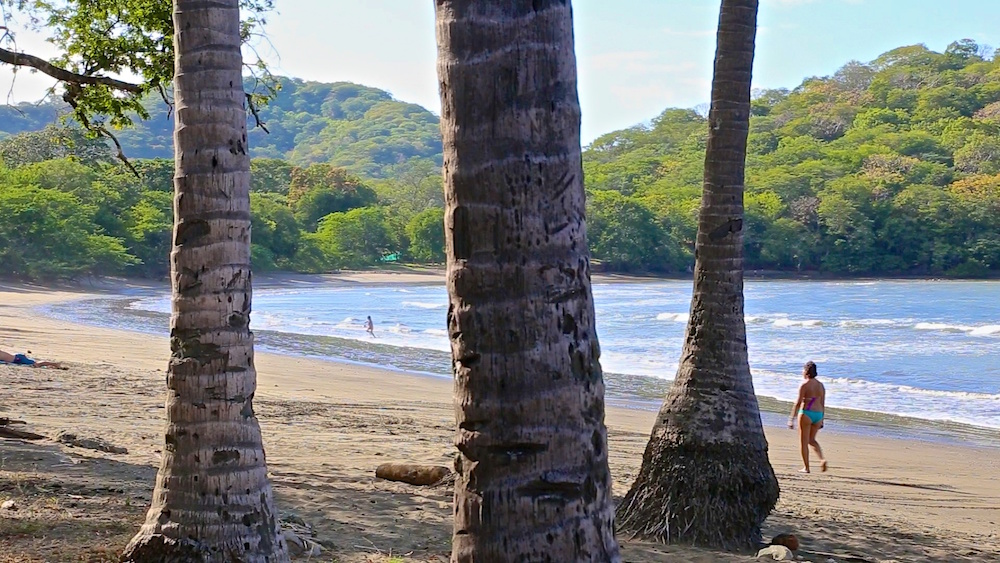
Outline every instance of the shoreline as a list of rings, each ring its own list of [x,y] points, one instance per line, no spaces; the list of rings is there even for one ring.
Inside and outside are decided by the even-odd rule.
[[[446,561],[451,529],[451,493],[447,488],[419,489],[373,479],[374,466],[390,460],[450,466],[453,455],[454,419],[450,380],[324,360],[260,353],[256,357],[258,384],[255,408],[262,427],[273,486],[282,511],[292,513],[311,524],[338,560],[351,563],[369,562],[373,552],[356,546],[375,545],[381,552],[408,553],[407,561]],[[5,521],[18,522],[25,518],[66,518],[82,500],[66,498],[52,484],[84,479],[93,495],[106,495],[87,510],[104,510],[118,536],[103,540],[92,533],[79,543],[67,542],[73,555],[89,541],[119,549],[142,521],[163,439],[163,377],[168,355],[167,337],[70,323],[33,314],[34,307],[107,292],[0,285],[0,347],[32,350],[38,358],[67,361],[68,372],[0,365],[0,415],[26,419],[31,431],[50,436],[68,428],[84,437],[99,437],[128,449],[127,455],[97,453],[48,442],[26,448],[0,438],[6,461],[0,469],[0,479],[41,483],[36,503],[29,494],[0,489],[0,500],[14,499],[25,508]],[[1000,554],[1000,482],[994,478],[1000,466],[1000,449],[841,433],[832,428],[819,436],[830,463],[830,472],[800,475],[796,434],[786,429],[767,426],[770,460],[781,485],[782,498],[765,524],[765,536],[791,531],[801,538],[806,561],[827,561],[820,553],[869,554],[871,561],[995,561]],[[620,408],[609,403],[606,413],[614,494],[620,499],[635,478],[656,412]],[[680,546],[663,546],[622,539],[624,561],[647,563],[671,558],[698,563],[743,561],[746,557]],[[17,537],[0,534],[4,553],[28,553]],[[52,538],[39,531],[39,545],[51,548]]]
[[[877,275],[865,274],[856,276],[818,271],[796,272],[777,270],[745,270],[744,280],[831,281],[859,281],[863,282],[876,281],[929,281],[942,282],[953,281],[976,282],[1000,282],[1000,272],[986,277],[965,278],[916,274]],[[338,272],[320,274],[305,274],[287,271],[273,271],[256,274],[258,281],[280,281],[284,279],[315,278],[328,278],[334,280],[347,280],[362,279],[369,276],[416,276],[439,277],[441,282],[445,281],[446,270],[444,266],[413,266],[405,265],[392,268],[361,270],[346,270]],[[612,282],[625,283],[638,283],[656,281],[693,281],[692,273],[676,273],[672,274],[632,272],[604,272],[597,268],[592,268],[592,283]]]
[[[930,443],[963,445],[973,447],[991,447],[1000,442],[1000,429],[954,421],[915,417],[846,407],[831,407],[824,434],[831,432],[853,436],[881,437]],[[353,285],[388,286],[399,284],[438,285],[444,283],[443,272],[434,270],[386,273],[368,272],[353,272],[343,275],[265,275],[254,281],[256,290],[291,289]],[[605,378],[608,385],[607,402],[628,410],[654,413],[658,411],[672,380],[648,376],[626,375],[605,371]],[[289,349],[267,344],[274,332],[258,328],[257,349],[264,354],[272,354],[287,358],[299,357],[368,369],[378,369],[415,376],[450,381],[450,376],[413,367],[400,366],[328,355],[310,350]],[[170,292],[167,284],[125,280],[119,285],[111,278],[96,286],[99,294],[89,293],[89,288],[80,288],[83,292],[77,300],[106,300],[110,303],[151,294]],[[784,429],[792,403],[786,400],[757,394],[763,423],[770,428]],[[145,334],[158,334],[157,330],[143,331],[138,329],[71,315],[55,315],[49,307],[60,303],[53,303],[41,308],[47,315],[68,322]],[[632,388],[630,393],[622,387],[623,380],[648,379],[649,389],[640,390]],[[619,279],[601,277],[594,283],[642,283],[651,281],[638,278]],[[121,317],[116,311],[106,316]]]

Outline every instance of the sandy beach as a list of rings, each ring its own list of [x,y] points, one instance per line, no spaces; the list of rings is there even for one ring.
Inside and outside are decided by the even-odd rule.
[[[46,318],[35,311],[36,306],[92,295],[97,291],[0,284],[0,349],[67,363],[67,371],[0,365],[0,416],[28,422],[18,428],[51,438],[32,442],[0,438],[0,503],[13,499],[15,507],[0,510],[0,562],[113,561],[143,520],[162,446],[164,380],[169,348],[166,337],[103,329]],[[451,381],[362,366],[269,354],[257,354],[258,390],[255,401],[280,512],[311,527],[325,551],[313,561],[378,562],[398,557],[405,561],[448,561],[452,491],[447,486],[417,487],[375,479],[374,468],[385,461],[450,465],[454,453]],[[831,465],[828,473],[800,474],[796,434],[786,428],[767,428],[771,459],[781,485],[781,500],[763,529],[766,537],[785,532],[795,533],[803,543],[799,553],[807,561],[915,562],[1000,561],[1000,448],[869,437],[825,431],[819,436]],[[623,496],[635,475],[656,413],[609,407],[607,417],[615,497]],[[659,546],[621,538],[624,560],[639,563],[668,560],[701,562],[749,561],[750,557],[691,548]],[[360,274],[331,278],[347,283],[435,281],[435,274]],[[62,431],[128,449],[117,454],[73,446],[54,440]],[[280,283],[308,284],[312,278],[287,278]]]

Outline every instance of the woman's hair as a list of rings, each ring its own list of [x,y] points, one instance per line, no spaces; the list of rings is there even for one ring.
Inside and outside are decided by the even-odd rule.
[[[817,368],[815,363],[809,360],[804,367],[804,371],[805,375],[809,378],[815,378],[817,375]]]

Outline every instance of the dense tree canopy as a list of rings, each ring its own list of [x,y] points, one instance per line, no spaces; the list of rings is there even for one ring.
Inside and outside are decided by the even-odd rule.
[[[328,84],[288,78],[275,78],[276,94],[259,111],[260,118],[266,125],[268,132],[258,127],[249,131],[250,156],[285,161],[296,164],[325,163],[371,178],[389,178],[401,173],[403,168],[418,168],[441,166],[441,145],[437,117],[422,107],[393,99],[387,91],[345,82]],[[159,94],[149,94],[140,100],[144,119],[125,129],[113,131],[130,159],[172,158],[173,119]],[[69,108],[62,102],[49,101],[38,104],[20,104],[16,106],[0,106],[0,139],[19,133],[43,129]],[[254,79],[248,78],[245,87],[249,92],[254,86]],[[254,176],[261,172],[260,165],[254,165]]]
[[[841,275],[916,275],[986,276],[1000,272],[1000,65],[1000,61],[971,41],[957,41],[940,54],[919,45],[897,48],[868,63],[848,62],[831,77],[807,79],[795,90],[761,90],[753,99],[745,198],[745,256],[748,269],[828,272]],[[440,172],[441,146],[436,116],[421,108],[395,100],[384,91],[348,83],[323,84],[280,78],[283,89],[263,112],[272,134],[251,133],[255,267],[276,268],[315,272],[333,268],[377,265],[383,256],[440,263],[442,248],[435,222],[444,203]],[[171,160],[136,158],[137,178],[114,162],[114,151],[55,121],[59,105],[0,107],[0,193],[38,187],[32,198],[72,196],[58,205],[82,205],[79,219],[94,236],[111,237],[126,253],[80,254],[72,267],[29,271],[0,260],[0,275],[76,275],[85,272],[160,276],[166,271],[173,164]],[[708,126],[704,117],[692,109],[668,109],[649,123],[600,136],[584,153],[591,251],[603,268],[615,271],[685,273],[691,267]],[[137,157],[170,155],[170,123],[161,100],[145,98],[152,119],[120,133],[127,152]],[[26,232],[26,215],[6,215],[8,232]],[[357,233],[378,238],[367,246],[331,240]],[[342,216],[320,229],[326,216],[362,208],[374,211]]]
[[[849,62],[831,77],[806,79],[797,89],[757,91],[753,102],[746,185],[746,262],[749,269],[818,270],[844,274],[910,274],[983,275],[1000,270],[994,249],[1000,233],[1000,223],[988,219],[996,210],[996,186],[1000,178],[1000,58],[984,59],[985,50],[965,39],[937,54],[920,45],[897,48],[869,63]],[[594,255],[615,264],[635,263],[633,256],[651,261],[644,268],[676,269],[676,263],[657,253],[661,247],[690,253],[707,123],[693,111],[669,109],[647,125],[610,133],[594,141],[584,158],[595,223]],[[605,221],[634,221],[644,207],[659,225],[659,232],[619,226],[611,239],[605,236]],[[630,241],[643,248],[624,253],[622,243]]]

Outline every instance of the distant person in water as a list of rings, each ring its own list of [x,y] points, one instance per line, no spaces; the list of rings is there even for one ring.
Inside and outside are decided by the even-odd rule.
[[[821,464],[821,471],[827,471],[827,462],[824,457],[820,445],[815,439],[823,424],[825,409],[825,388],[822,383],[817,380],[817,368],[814,362],[808,361],[803,368],[803,376],[805,380],[799,387],[798,397],[788,421],[788,427],[794,430],[796,417],[798,418],[801,454],[803,461],[803,467],[799,472],[810,473],[809,450],[810,445],[814,450]]]
[[[365,323],[365,327],[368,334],[374,338],[375,337],[374,332],[374,327],[373,322],[371,316],[368,316],[366,321]]]
[[[13,354],[0,350],[0,363],[4,363],[32,367],[51,367],[57,369],[67,369],[58,362],[38,361],[30,358],[24,354]]]

